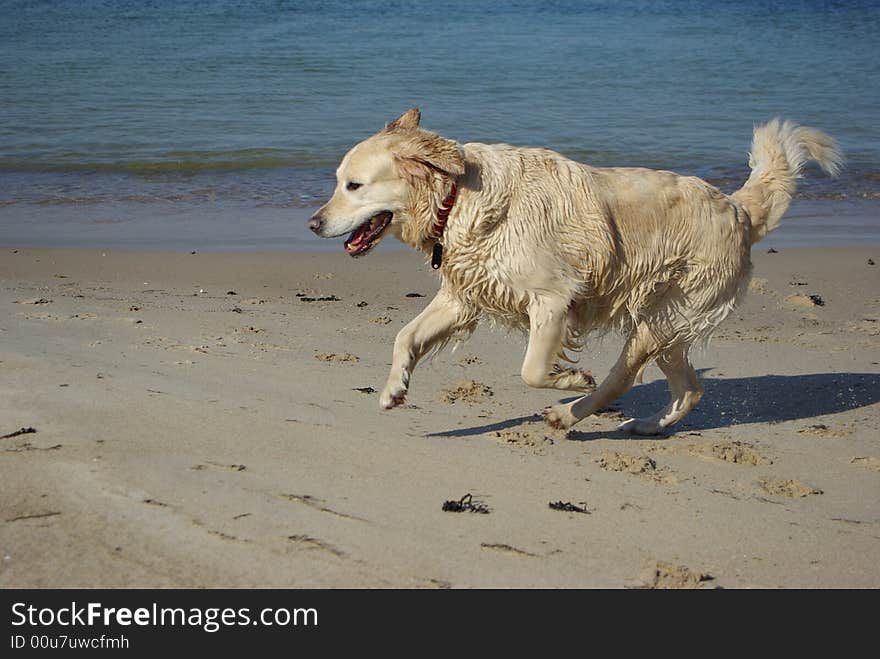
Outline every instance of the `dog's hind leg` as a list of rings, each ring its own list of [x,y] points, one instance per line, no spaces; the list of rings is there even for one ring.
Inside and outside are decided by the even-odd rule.
[[[404,402],[412,372],[419,359],[431,350],[447,341],[457,331],[477,322],[473,320],[467,321],[464,306],[442,289],[420,314],[404,327],[397,335],[393,351],[392,364],[387,382],[380,399],[380,406],[385,409],[390,409]]]
[[[538,388],[551,388],[584,392],[596,390],[595,381],[589,371],[573,369],[564,369],[557,364],[556,359],[563,351],[563,339],[567,331],[568,315],[568,302],[554,298],[538,297],[530,304],[529,310],[530,330],[528,347],[521,371],[521,377],[528,386]]]
[[[703,394],[703,388],[694,369],[688,360],[687,354],[690,346],[682,342],[663,351],[657,359],[657,364],[666,376],[669,384],[671,397],[668,405],[650,417],[631,419],[620,425],[619,429],[631,433],[645,435],[654,435],[684,418],[698,403]]]
[[[643,322],[630,335],[615,365],[594,393],[566,404],[562,403],[544,408],[543,415],[546,422],[554,428],[567,429],[584,418],[593,414],[627,392],[647,361],[657,354],[657,343]]]

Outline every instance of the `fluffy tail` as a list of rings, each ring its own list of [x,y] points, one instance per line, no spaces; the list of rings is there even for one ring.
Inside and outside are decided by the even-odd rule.
[[[793,122],[775,119],[766,124],[757,127],[754,132],[749,163],[752,171],[744,186],[731,196],[749,213],[752,226],[752,244],[758,242],[769,232],[776,228],[789,205],[796,188],[796,179],[800,177],[803,166],[810,160],[817,162],[822,169],[831,176],[836,176],[843,164],[843,154],[832,138],[820,131],[799,125]]]

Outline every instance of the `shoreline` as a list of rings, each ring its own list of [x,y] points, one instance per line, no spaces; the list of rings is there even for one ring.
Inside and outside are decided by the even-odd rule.
[[[301,207],[261,206],[252,202],[151,202],[68,203],[52,204],[0,204],[0,242],[7,246],[43,248],[63,248],[148,249],[152,251],[205,251],[228,252],[290,251],[327,253],[341,248],[342,240],[325,240],[314,237],[307,229],[307,220],[319,205]],[[880,245],[880,199],[851,199],[831,200],[795,199],[779,228],[762,241],[758,249],[799,247]],[[385,240],[379,250],[399,252],[409,249],[393,240]]]
[[[631,438],[615,431],[622,414],[645,415],[665,403],[666,385],[656,367],[609,412],[582,421],[568,437],[550,430],[532,414],[563,392],[528,389],[518,378],[525,339],[483,325],[468,342],[418,366],[406,408],[382,413],[377,405],[396,332],[421,310],[437,289],[437,277],[415,252],[384,249],[358,260],[339,252],[225,252],[0,247],[0,435],[30,427],[37,431],[0,439],[0,587],[380,587],[407,588],[556,587],[880,587],[880,296],[880,247],[781,249],[771,255],[766,240],[755,248],[751,291],[706,347],[692,355],[707,391],[696,410],[666,438]],[[621,340],[611,336],[587,344],[580,361],[601,379],[616,358]],[[487,515],[444,513],[441,504],[470,493],[490,509]],[[590,514],[553,510],[548,502],[572,502]]]

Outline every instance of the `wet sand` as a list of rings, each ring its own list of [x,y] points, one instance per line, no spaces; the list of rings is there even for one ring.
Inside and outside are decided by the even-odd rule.
[[[880,250],[871,248],[784,249],[768,255],[769,242],[756,246],[753,290],[695,359],[707,392],[696,410],[667,437],[633,439],[614,430],[624,415],[646,415],[665,403],[666,386],[657,367],[613,409],[579,423],[569,435],[548,429],[534,414],[561,392],[530,390],[518,378],[525,338],[486,326],[455,351],[447,350],[415,371],[407,407],[387,412],[377,408],[395,333],[424,307],[437,288],[437,278],[414,253],[383,250],[357,261],[340,254],[139,252],[118,250],[2,248],[0,258],[0,435],[32,430],[0,439],[0,587],[128,586],[181,587],[879,587],[880,577],[880,275]],[[619,352],[619,338],[589,343],[580,361],[601,379]],[[489,514],[441,509],[466,495]]]

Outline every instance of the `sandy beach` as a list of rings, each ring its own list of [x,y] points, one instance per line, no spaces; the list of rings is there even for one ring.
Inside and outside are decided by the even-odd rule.
[[[396,332],[423,308],[439,286],[436,277],[416,254],[385,250],[356,261],[340,253],[206,253],[5,247],[0,252],[0,550],[0,587],[355,587],[359,588],[606,587],[792,588],[880,587],[880,264],[880,248],[781,249],[773,254],[758,245],[750,295],[694,359],[707,394],[695,411],[667,437],[633,439],[614,430],[624,415],[645,415],[665,403],[666,384],[656,366],[615,408],[581,422],[569,435],[548,429],[534,414],[560,393],[529,389],[518,378],[525,338],[486,326],[454,351],[447,350],[415,372],[407,407],[387,412],[378,407]],[[602,378],[620,350],[618,337],[589,342],[580,363]],[[468,495],[476,510],[443,511],[443,504]]]

